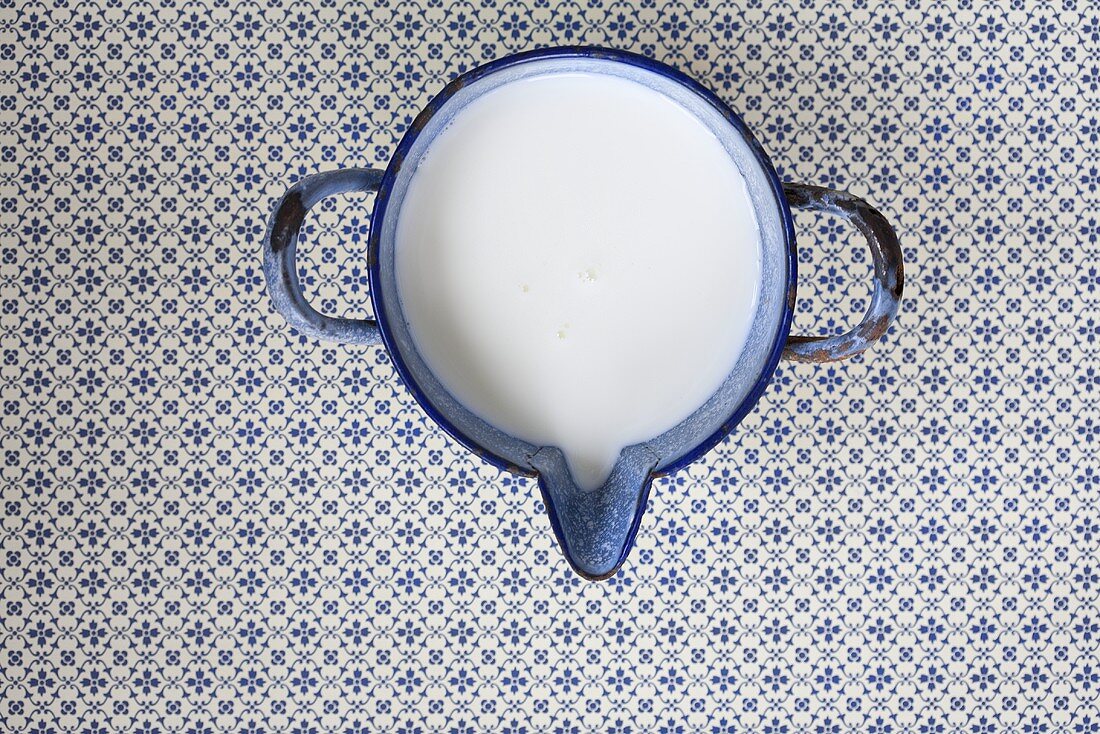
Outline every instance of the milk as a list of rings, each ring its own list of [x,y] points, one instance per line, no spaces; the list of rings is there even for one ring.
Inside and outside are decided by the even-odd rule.
[[[506,83],[469,103],[433,142],[413,175],[399,214],[395,258],[398,289],[413,340],[424,360],[447,389],[472,412],[502,430],[535,445],[560,447],[578,487],[594,490],[605,480],[622,448],[658,436],[697,410],[728,376],[750,332],[761,275],[760,236],[743,177],[717,138],[694,116],[667,97],[635,82],[597,73],[556,73]]]

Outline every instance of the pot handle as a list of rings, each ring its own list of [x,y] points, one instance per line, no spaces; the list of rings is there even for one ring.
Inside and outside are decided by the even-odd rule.
[[[783,190],[791,208],[825,212],[836,215],[852,223],[866,238],[871,251],[874,265],[874,291],[869,308],[861,323],[844,334],[829,336],[789,336],[782,358],[793,361],[821,363],[846,359],[861,353],[884,335],[898,310],[903,288],[902,252],[895,231],[882,215],[862,199],[846,192],[808,185],[786,183]]]
[[[342,343],[375,345],[382,342],[377,321],[370,319],[351,319],[324,315],[313,308],[304,297],[298,277],[295,257],[297,240],[306,212],[327,196],[351,192],[376,192],[381,182],[384,172],[371,169],[349,168],[310,175],[293,185],[279,201],[271,218],[264,241],[263,268],[269,295],[277,311],[296,329],[309,337]]]

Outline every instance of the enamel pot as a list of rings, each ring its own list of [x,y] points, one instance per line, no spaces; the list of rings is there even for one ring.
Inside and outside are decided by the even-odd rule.
[[[537,479],[552,526],[567,561],[586,579],[603,579],[617,572],[629,552],[642,517],[653,478],[675,471],[698,459],[731,432],[757,401],[781,359],[823,363],[857,355],[882,336],[897,312],[903,282],[901,251],[894,231],[881,214],[859,198],[843,192],[806,185],[781,183],[773,166],[740,117],[712,93],[677,70],[638,55],[600,48],[562,47],[515,54],[487,63],[454,79],[422,111],[405,134],[385,170],[345,169],[308,176],[291,187],[277,204],[264,242],[264,271],[273,304],[292,326],[308,337],[351,344],[384,345],[403,381],[429,416],[465,447],[499,468]],[[395,275],[395,231],[399,212],[412,175],[433,140],[463,106],[496,87],[526,77],[563,71],[611,74],[641,83],[680,104],[711,130],[743,173],[762,238],[762,281],[748,342],[720,388],[692,415],[656,438],[623,449],[607,481],[598,489],[586,491],[575,486],[558,447],[533,445],[495,428],[465,408],[443,386],[418,353],[403,313]],[[864,320],[844,334],[824,337],[789,336],[796,291],[796,247],[791,208],[817,210],[841,217],[864,234],[874,265],[874,291]],[[324,197],[350,192],[375,193],[368,248],[369,282],[376,320],[353,320],[322,315],[309,305],[301,290],[295,264],[295,247],[305,214]],[[654,349],[661,348],[659,335],[654,337]]]

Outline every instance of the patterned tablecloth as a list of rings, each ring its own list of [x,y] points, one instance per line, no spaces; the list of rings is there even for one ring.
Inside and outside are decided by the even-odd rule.
[[[1098,8],[1089,2],[831,2],[664,3],[370,2],[269,3],[250,0],[76,3],[13,1],[0,8],[0,422],[0,729],[37,732],[800,731],[904,732],[1094,731],[1099,690],[1100,274],[1098,263]],[[534,486],[476,461],[425,418],[380,349],[325,346],[297,337],[271,309],[260,278],[260,238],[273,200],[300,175],[341,165],[383,166],[415,112],[456,73],[506,52],[568,42],[637,50],[691,73],[743,114],[786,179],[846,188],[876,203],[897,226],[907,259],[907,294],[899,322],[866,357],[830,366],[784,364],[753,415],[709,457],[655,486],[634,554],[610,582],[582,583],[560,557]],[[866,306],[870,265],[862,243],[834,220],[799,214],[801,276],[796,331],[836,331]],[[369,200],[327,204],[305,232],[304,282],[322,309],[360,315],[369,310],[364,252]]]

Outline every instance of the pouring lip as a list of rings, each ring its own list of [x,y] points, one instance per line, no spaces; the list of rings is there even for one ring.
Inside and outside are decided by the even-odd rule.
[[[750,389],[727,419],[710,435],[667,463],[658,463],[647,475],[626,545],[615,567],[605,574],[591,575],[578,568],[566,552],[569,563],[578,574],[589,580],[604,580],[617,572],[632,548],[654,477],[668,475],[699,459],[727,436],[757,403],[776,370],[791,328],[797,279],[797,258],[793,218],[779,176],[764,149],[740,116],[707,87],[672,66],[632,52],[597,46],[567,45],[514,53],[490,61],[460,74],[435,95],[415,118],[400,140],[387,166],[375,198],[368,242],[368,275],[373,308],[383,342],[401,380],[428,415],[450,436],[465,448],[500,470],[527,477],[539,477],[539,472],[531,466],[521,466],[467,435],[439,409],[415,379],[401,352],[380,295],[382,279],[379,253],[383,220],[398,175],[411,148],[427,124],[455,94],[472,82],[508,68],[533,61],[560,58],[594,58],[631,65],[670,79],[691,91],[715,109],[744,140],[770,184],[783,226],[783,240],[786,245],[787,295],[767,360]],[[553,508],[541,481],[540,490],[548,510]],[[533,446],[525,455],[527,459],[543,447]],[[694,419],[698,411],[682,421],[681,425]],[[518,443],[528,443],[512,437]]]
[[[625,448],[621,451],[612,474],[601,488],[587,491],[578,488],[570,473],[560,449],[545,446],[530,458],[537,467],[537,457],[544,454],[550,465],[540,467],[537,473],[537,482],[552,529],[567,562],[574,572],[588,581],[603,581],[617,574],[633,548],[648,501],[655,473],[653,469],[659,462],[659,458],[645,442]],[[554,498],[553,477],[565,475],[571,484],[561,496],[565,509],[569,506],[568,495],[571,491],[583,494],[601,493],[607,490],[607,485],[616,482],[615,475],[621,472],[631,473],[632,468],[642,478],[636,483],[626,480],[625,486],[629,488],[637,487],[631,493],[633,503],[630,521],[625,533],[617,541],[619,545],[615,562],[606,570],[594,573],[580,564],[578,558],[587,554],[572,545],[572,541],[581,539],[593,529],[588,525],[580,539],[575,532],[567,532],[559,507]],[[602,534],[596,530],[597,537]]]
[[[630,528],[627,533],[625,542],[614,565],[610,570],[599,573],[589,573],[576,564],[571,550],[566,546],[558,513],[550,496],[550,492],[539,475],[539,492],[542,496],[542,504],[546,505],[547,513],[550,517],[550,526],[561,547],[561,554],[573,572],[586,581],[606,581],[620,571],[634,546],[634,542],[638,536],[638,530],[641,526],[641,517],[646,514],[646,506],[649,502],[649,492],[653,484],[653,479],[656,473],[649,471],[638,493],[638,503],[634,509],[634,516],[630,520]]]

